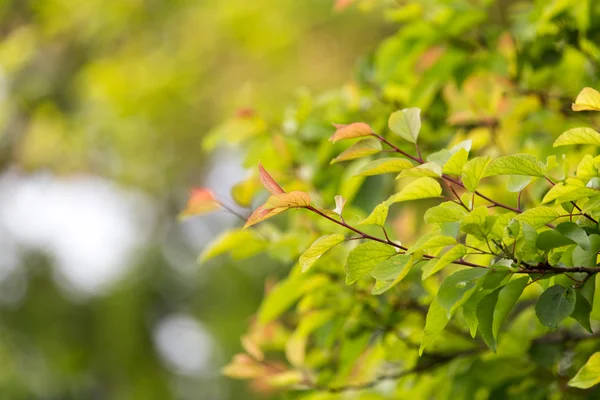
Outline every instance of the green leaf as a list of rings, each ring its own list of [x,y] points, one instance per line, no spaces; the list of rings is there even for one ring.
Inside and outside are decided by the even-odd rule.
[[[479,329],[484,341],[492,351],[496,352],[496,345],[501,327],[508,315],[515,305],[528,283],[530,277],[522,277],[511,281],[503,287],[499,288],[481,300],[477,309],[477,316],[479,320]]]
[[[407,254],[412,254],[418,252],[422,250],[430,250],[457,244],[456,239],[453,237],[440,234],[432,233],[431,236],[426,236],[422,237],[426,240],[420,240],[414,245],[408,249]]]
[[[441,197],[442,191],[440,184],[435,179],[428,177],[422,177],[411,182],[407,185],[399,192],[389,197],[385,203],[389,205],[399,202],[423,199],[426,198],[430,198]]]
[[[469,152],[466,149],[462,148],[452,155],[444,165],[442,171],[445,174],[459,176],[461,175],[464,166],[468,161],[468,156]]]
[[[367,123],[357,122],[346,125],[340,124],[333,124],[336,128],[336,132],[328,139],[334,143],[340,140],[369,136],[373,133],[372,129]]]
[[[396,179],[407,177],[441,177],[442,173],[442,168],[438,164],[432,163],[426,163],[421,165],[408,169],[403,170],[397,177]]]
[[[388,213],[389,206],[384,203],[376,206],[369,216],[363,220],[358,223],[364,225],[377,225],[383,227],[386,221]]]
[[[258,312],[258,319],[261,324],[265,324],[277,318],[304,294],[321,286],[330,281],[323,275],[313,275],[309,276],[303,275],[295,275],[288,278],[276,285],[269,293],[261,305]]]
[[[585,127],[583,128],[575,128],[568,130],[561,135],[557,138],[553,145],[555,147],[567,145],[571,145],[582,144],[600,146],[600,133],[590,128]]]
[[[540,297],[537,302],[535,308],[536,314],[540,322],[545,326],[553,330],[557,329],[559,323],[566,318],[571,315],[575,307],[576,299],[575,293],[572,288],[568,288],[558,285],[554,285],[546,290]]]
[[[575,307],[571,315],[584,329],[590,333],[594,333],[593,332],[590,322],[590,315],[592,310],[592,306],[578,289],[576,292],[576,302]]]
[[[550,230],[539,233],[538,235],[536,243],[537,248],[543,251],[549,251],[552,249],[572,244],[574,243],[574,241],[564,236],[555,230]]]
[[[381,142],[378,139],[371,138],[367,139],[364,139],[354,144],[347,149],[331,161],[331,165],[338,162],[351,160],[364,157],[378,153],[382,150]]]
[[[449,322],[446,311],[435,298],[430,305],[426,318],[425,326],[422,334],[420,347],[419,350],[419,355],[422,355],[425,348],[431,344],[441,333]]]
[[[458,204],[454,202],[446,202],[436,206],[428,209],[425,213],[424,218],[425,222],[430,223],[457,222],[461,220],[468,213],[466,209]]]
[[[520,192],[532,181],[532,177],[528,176],[511,175],[507,184],[507,190],[512,193],[516,193]]]
[[[381,262],[375,266],[371,272],[371,274],[377,281],[372,291],[372,295],[378,295],[388,290],[400,282],[409,272],[413,264],[413,258],[409,255],[398,255]]]
[[[600,235],[594,234],[588,237],[590,244],[589,248],[587,250],[579,245],[573,250],[572,257],[573,262],[575,266],[591,267],[595,267],[597,263],[597,256],[600,249]]]
[[[588,154],[586,154],[578,164],[576,172],[576,176],[581,179],[588,179],[599,176],[598,170],[594,161],[594,157]]]
[[[408,160],[400,158],[382,158],[370,162],[365,165],[359,169],[356,175],[365,176],[370,176],[382,174],[395,172],[399,172],[413,167],[413,164]]]
[[[462,181],[465,186],[470,192],[474,192],[478,185],[480,180],[484,177],[484,173],[486,168],[491,161],[491,157],[486,156],[484,157],[476,157],[467,162],[464,166],[462,172],[461,177]]]
[[[431,263],[426,264],[423,268],[423,272],[422,279],[424,280],[436,273],[448,265],[461,258],[467,254],[467,249],[463,244],[458,244],[443,255],[435,264]]]
[[[597,352],[592,355],[584,365],[577,373],[568,383],[569,386],[578,388],[583,389],[588,389],[600,383],[600,352]]]
[[[514,155],[504,156],[491,161],[485,170],[483,177],[503,175],[513,175],[537,177],[543,177],[544,173],[542,168],[534,156],[527,154],[518,154]]]
[[[389,245],[383,243],[370,241],[361,244],[354,248],[348,255],[345,266],[346,276],[346,283],[351,284],[370,272],[377,264],[397,254],[396,249]]]
[[[580,246],[585,250],[590,250],[590,240],[585,230],[575,223],[568,221],[557,225],[555,230],[566,237],[570,239],[575,243],[576,243]]]
[[[326,235],[319,238],[300,256],[299,262],[302,269],[302,272],[306,272],[323,254],[336,245],[344,241],[344,236],[340,234],[332,234],[330,235]]]
[[[389,116],[388,125],[391,131],[412,143],[416,143],[421,127],[420,112],[422,111],[418,108],[407,108],[393,113]]]
[[[589,87],[585,87],[578,95],[575,101],[572,105],[572,111],[584,111],[588,110],[595,111],[600,111],[600,93],[596,90]]]
[[[450,319],[458,307],[460,307],[474,292],[478,282],[480,286],[483,281],[479,281],[488,271],[482,268],[469,268],[457,271],[446,277],[440,286],[437,295],[438,301],[441,306],[446,309],[448,317]]]
[[[533,227],[537,228],[551,222],[561,216],[555,209],[549,207],[539,206],[534,208],[529,209],[515,217],[518,221],[527,223]]]

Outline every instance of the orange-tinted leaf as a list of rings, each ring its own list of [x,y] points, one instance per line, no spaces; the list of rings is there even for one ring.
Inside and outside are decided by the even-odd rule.
[[[264,206],[271,209],[283,207],[286,208],[299,207],[308,206],[310,203],[310,197],[307,193],[299,191],[292,191],[294,192],[273,195],[268,199]]]
[[[342,161],[346,161],[368,156],[381,152],[382,148],[380,140],[374,139],[363,139],[356,143],[351,146],[331,161],[331,164]]]
[[[270,175],[264,168],[260,162],[259,162],[258,166],[259,170],[260,178],[264,186],[268,191],[274,195],[279,194],[285,193],[285,192]]]
[[[350,6],[355,1],[353,0],[336,0],[335,4],[334,5],[334,10],[337,11],[341,11],[346,8]]]
[[[179,214],[179,218],[181,219],[194,216],[202,215],[216,210],[221,207],[220,203],[215,199],[214,194],[211,189],[203,188],[195,188],[191,190],[190,196],[185,209]]]
[[[339,140],[355,138],[367,136],[371,135],[373,132],[372,128],[368,124],[360,122],[356,122],[348,125],[338,124],[333,124],[336,128],[336,132],[328,139],[334,143]]]
[[[232,362],[224,367],[222,371],[224,375],[232,378],[247,379],[258,378],[264,376],[267,372],[267,368],[246,354],[236,354],[233,358]]]
[[[276,215],[289,209],[284,207],[274,208],[267,208],[265,203],[265,205],[259,206],[250,216],[246,222],[243,228],[247,228],[260,222]]]

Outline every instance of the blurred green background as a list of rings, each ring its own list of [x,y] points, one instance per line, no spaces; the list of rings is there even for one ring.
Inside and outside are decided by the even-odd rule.
[[[0,398],[9,399],[250,399],[257,395],[242,383],[220,377],[220,369],[240,348],[239,339],[259,303],[267,277],[284,275],[287,267],[259,257],[248,263],[198,265],[195,259],[205,244],[236,220],[220,213],[179,224],[175,216],[183,208],[190,186],[210,186],[226,199],[229,187],[246,176],[234,152],[202,153],[200,142],[209,129],[242,108],[255,108],[279,115],[301,86],[316,91],[338,86],[350,78],[361,55],[368,54],[389,31],[379,12],[350,8],[335,13],[331,0],[83,0],[0,0],[0,10],[0,304]]]

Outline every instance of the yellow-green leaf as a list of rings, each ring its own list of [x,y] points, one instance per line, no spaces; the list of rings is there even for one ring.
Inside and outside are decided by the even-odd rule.
[[[339,140],[349,139],[368,136],[373,133],[372,129],[367,123],[357,122],[346,125],[342,124],[333,124],[336,128],[336,132],[328,139],[334,143]]]
[[[381,142],[376,139],[363,139],[356,143],[351,146],[331,161],[331,165],[332,164],[342,161],[346,161],[364,157],[378,153],[382,150]]]
[[[520,221],[528,223],[530,225],[535,228],[537,228],[551,222],[561,215],[554,209],[550,207],[542,206],[529,209],[514,218]]]
[[[217,256],[230,251],[232,259],[237,260],[250,257],[258,253],[264,249],[266,245],[266,241],[259,236],[254,232],[250,230],[245,230],[236,229],[223,232],[207,245],[197,260],[200,262],[204,262]]]
[[[465,186],[469,191],[473,192],[475,191],[480,180],[484,177],[484,173],[486,168],[489,164],[492,159],[488,156],[483,157],[476,157],[467,162],[464,166],[462,172],[461,177],[462,181]]]
[[[553,145],[555,147],[567,145],[585,144],[590,145],[600,146],[600,133],[590,128],[585,127],[583,128],[575,128],[568,130],[561,135],[557,138]]]
[[[389,205],[394,203],[399,202],[430,198],[441,197],[442,191],[440,184],[434,179],[430,177],[422,177],[411,182],[407,185],[399,192],[389,197],[385,203]]]
[[[346,283],[351,284],[370,272],[378,263],[387,259],[397,254],[396,249],[393,247],[383,243],[370,241],[361,244],[354,248],[348,255],[345,266],[346,278]]]
[[[444,165],[442,171],[445,174],[460,176],[462,172],[464,166],[468,161],[468,156],[469,152],[464,148],[460,148],[456,153],[452,155]]]
[[[594,157],[588,154],[586,154],[579,163],[577,167],[576,174],[577,177],[583,179],[590,179],[594,177],[598,177],[599,176]]]
[[[442,173],[442,168],[438,164],[434,163],[426,163],[421,165],[408,169],[403,170],[397,177],[396,179],[407,177],[441,177]]]
[[[577,373],[568,383],[569,386],[583,389],[587,389],[600,383],[600,352],[597,352],[592,355],[584,365]]]
[[[516,154],[514,155],[504,156],[490,162],[490,163],[485,170],[483,177],[502,175],[516,175],[538,177],[544,177],[544,172],[539,163],[534,156],[527,154]]]
[[[441,333],[449,322],[446,310],[441,306],[436,297],[430,305],[426,318],[425,326],[422,335],[419,351],[419,355],[422,355],[424,349],[432,343]]]
[[[388,125],[391,131],[412,143],[416,143],[421,127],[420,112],[422,111],[418,108],[407,108],[393,113],[389,116]]]
[[[269,197],[269,198],[265,204],[266,208],[285,208],[302,207],[310,205],[310,197],[307,193],[299,191],[291,191],[293,192],[273,195]]]
[[[578,95],[575,101],[572,105],[572,111],[584,111],[589,110],[596,111],[600,111],[600,93],[596,90],[589,87],[585,87]]]
[[[372,294],[377,295],[386,291],[400,282],[409,272],[413,264],[413,258],[408,255],[398,255],[381,262],[375,266],[375,268],[371,271],[371,275],[376,279],[376,284],[372,290]]]
[[[373,225],[384,226],[388,214],[388,210],[389,206],[383,203],[376,206],[369,216],[363,220],[358,223],[364,225]]]
[[[323,254],[336,245],[344,241],[344,236],[340,234],[332,234],[330,235],[326,235],[319,238],[300,256],[299,263],[302,269],[302,272],[306,272]]]
[[[409,168],[413,168],[413,164],[408,160],[400,158],[382,158],[370,162],[362,167],[357,173],[356,175],[365,176],[370,176],[382,174],[395,172],[399,172]]]
[[[435,263],[429,263],[424,266],[423,269],[422,279],[424,280],[436,273],[448,265],[460,259],[467,254],[467,249],[463,244],[458,244],[447,252]]]
[[[274,208],[268,208],[264,206],[266,205],[261,205],[252,213],[244,225],[244,229],[254,225],[258,223],[274,216],[287,210],[288,208],[284,207]]]

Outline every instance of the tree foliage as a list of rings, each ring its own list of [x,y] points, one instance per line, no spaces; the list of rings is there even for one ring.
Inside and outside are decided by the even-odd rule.
[[[382,43],[370,59],[360,66],[356,80],[342,89],[313,98],[302,98],[279,119],[265,124],[261,116],[251,134],[232,131],[226,136],[209,138],[209,143],[241,143],[251,175],[232,192],[234,201],[252,197],[255,207],[245,226],[254,225],[264,252],[293,262],[288,277],[268,292],[243,344],[247,353],[235,358],[224,371],[232,377],[257,379],[304,399],[335,399],[349,391],[359,391],[358,398],[562,398],[566,392],[574,396],[595,396],[598,370],[600,295],[595,290],[600,270],[597,258],[600,248],[600,162],[597,155],[600,94],[596,91],[600,56],[600,4],[589,1],[533,2],[453,1],[410,1],[387,9],[388,17],[401,25],[397,33]],[[271,194],[265,198],[259,181]],[[232,239],[217,238],[222,245]]]

